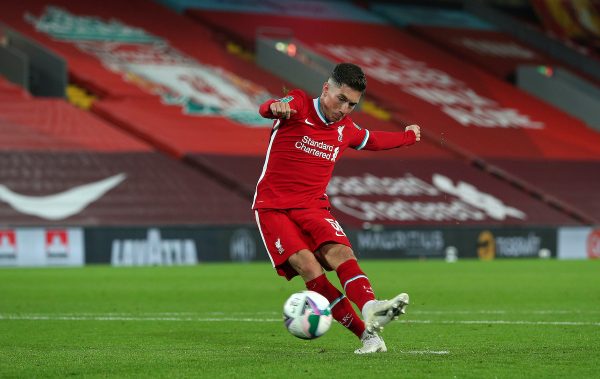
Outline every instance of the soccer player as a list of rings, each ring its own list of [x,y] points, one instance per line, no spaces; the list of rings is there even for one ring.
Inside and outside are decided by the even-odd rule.
[[[290,280],[298,274],[303,278],[307,289],[320,293],[330,301],[333,317],[361,340],[362,346],[354,352],[360,354],[388,351],[379,333],[385,325],[403,313],[409,301],[408,294],[402,293],[390,300],[377,300],[368,278],[360,268],[350,242],[341,226],[330,212],[330,204],[325,192],[335,164],[345,149],[349,147],[359,150],[385,150],[413,144],[420,139],[420,128],[417,124],[406,127],[404,132],[370,131],[355,124],[349,116],[360,100],[366,88],[366,78],[360,66],[349,63],[340,63],[334,68],[328,81],[323,84],[321,96],[313,99],[300,89],[291,90],[284,98],[269,100],[261,105],[259,111],[262,117],[275,119],[263,169],[258,182],[252,208],[263,240],[273,265],[279,274]],[[335,270],[346,295],[342,294],[326,277],[324,270]],[[350,300],[361,310],[364,321],[356,314]]]

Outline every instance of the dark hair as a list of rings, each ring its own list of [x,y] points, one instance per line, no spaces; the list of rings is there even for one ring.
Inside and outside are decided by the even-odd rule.
[[[350,63],[340,63],[335,66],[332,72],[330,77],[336,84],[340,86],[344,84],[357,91],[364,92],[366,88],[367,82],[366,77],[364,73],[360,67],[354,64]]]

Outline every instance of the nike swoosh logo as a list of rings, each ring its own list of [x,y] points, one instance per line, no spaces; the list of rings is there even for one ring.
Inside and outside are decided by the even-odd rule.
[[[315,124],[314,124],[309,121],[308,122],[308,117],[306,120],[305,118],[305,123],[310,125],[315,126]]]
[[[71,216],[80,212],[87,206],[101,197],[107,192],[121,183],[126,177],[125,173],[121,173],[111,177],[95,182],[78,186],[56,194],[45,196],[30,196],[22,195],[11,190],[4,185],[0,185],[0,200],[8,203],[11,207],[20,212],[25,214],[32,215],[49,220],[60,220]]]

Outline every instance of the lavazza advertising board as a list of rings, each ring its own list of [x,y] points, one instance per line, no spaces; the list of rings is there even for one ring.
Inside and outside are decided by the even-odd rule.
[[[84,264],[109,264],[117,266],[192,265],[208,262],[236,262],[269,261],[258,229],[245,225],[227,227],[120,227],[98,228],[7,228],[0,230],[0,266],[80,266]],[[579,259],[600,257],[600,232],[591,228],[562,228],[558,231],[552,228],[387,228],[375,225],[369,229],[353,229],[345,230],[359,259],[465,259],[540,258]]]
[[[233,226],[229,227],[212,227],[88,228],[85,232],[85,260],[87,264],[101,263],[119,266],[144,265],[192,265],[207,262],[223,262],[227,261],[244,262],[269,260],[257,229],[250,226]],[[350,229],[346,232],[359,259],[441,259],[450,254],[459,258],[476,258],[487,260],[498,258],[531,258],[556,256],[556,230],[552,228],[395,228],[387,229],[379,226],[363,230]]]

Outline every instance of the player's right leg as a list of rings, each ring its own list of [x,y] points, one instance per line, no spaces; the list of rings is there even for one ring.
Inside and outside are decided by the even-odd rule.
[[[338,243],[324,244],[319,251],[321,256],[327,263],[330,267],[336,271],[343,287],[349,299],[355,303],[362,312],[364,322],[368,331],[374,333],[381,332],[384,326],[404,313],[409,301],[407,293],[402,293],[389,300],[377,300],[368,278],[361,269],[352,250],[349,246]]]
[[[309,244],[305,241],[302,233],[297,225],[289,219],[286,211],[272,210],[257,210],[255,214],[260,233],[271,261],[278,274],[290,280],[297,275],[301,275],[308,289],[319,293],[326,297],[331,304],[332,316],[341,324],[356,335],[360,340],[365,330],[365,325],[352,306],[349,300],[334,286],[329,281],[323,271],[322,267],[313,254],[308,248]]]
[[[380,332],[390,321],[398,319],[399,316],[405,313],[405,309],[409,302],[409,297],[407,293],[402,293],[389,300],[373,300],[369,301],[363,306],[362,311],[363,317],[368,331],[375,332]]]

